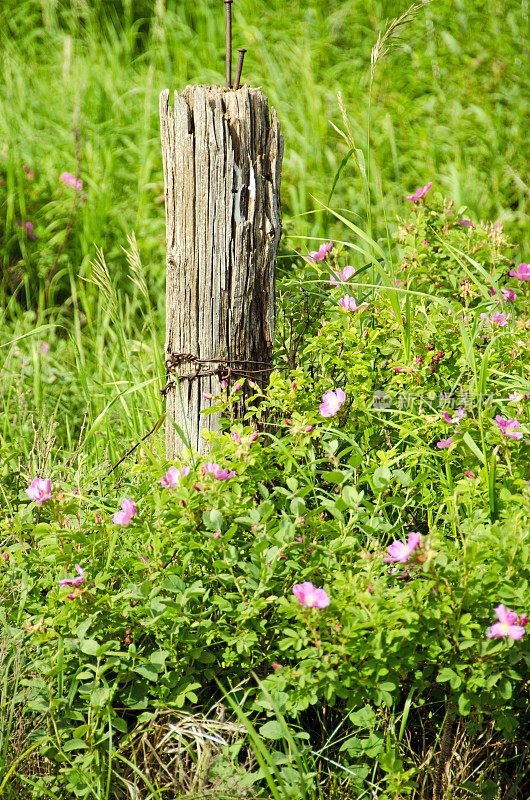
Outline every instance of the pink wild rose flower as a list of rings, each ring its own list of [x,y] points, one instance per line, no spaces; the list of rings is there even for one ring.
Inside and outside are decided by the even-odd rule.
[[[121,503],[122,511],[118,511],[113,515],[112,520],[116,525],[126,525],[130,524],[132,517],[136,515],[137,509],[133,501],[128,498],[124,498]]]
[[[340,282],[344,282],[353,276],[355,272],[355,268],[351,265],[347,265],[342,272],[334,273],[330,276],[329,283],[336,286],[340,285]]]
[[[516,418],[510,419],[506,419],[499,415],[496,415],[495,420],[501,431],[507,438],[518,439],[523,439],[523,432],[515,430],[521,426],[519,422]]]
[[[355,298],[348,295],[346,295],[338,301],[344,311],[351,312],[357,312],[365,310],[370,305],[366,301],[358,305],[356,303]]]
[[[516,271],[512,269],[509,273],[509,275],[516,278],[520,281],[530,281],[530,265],[525,263],[521,263],[518,267]]]
[[[311,263],[315,263],[318,261],[323,261],[331,250],[334,244],[330,241],[331,242],[323,243],[321,244],[318,251],[310,251],[310,255],[305,257],[307,261]]]
[[[320,414],[324,417],[330,417],[335,415],[341,408],[346,399],[346,395],[342,388],[338,387],[335,391],[329,389],[322,397],[323,402],[319,405]]]
[[[501,292],[502,300],[506,302],[509,301],[515,301],[518,295],[511,289],[501,288]],[[502,301],[497,297],[497,294],[491,286],[490,289],[490,294],[497,299],[494,301],[498,303]]]
[[[180,470],[172,465],[167,472],[160,480],[160,482],[163,488],[175,488],[178,484],[181,477],[184,477],[190,473],[190,466],[185,466]]]
[[[229,471],[228,468],[221,469],[221,467],[216,463],[212,462],[208,462],[202,466],[201,471],[205,473],[211,474],[215,479],[220,480],[226,480],[230,478],[235,477],[236,473],[235,471]]]
[[[83,583],[84,579],[84,572],[79,564],[75,564],[75,569],[79,576],[75,578],[67,578],[61,579],[57,581],[59,585],[64,586],[77,586]]]
[[[77,190],[81,190],[83,188],[83,184],[81,180],[76,178],[75,176],[68,172],[63,172],[58,179],[66,185]]]
[[[427,185],[423,187],[419,187],[413,195],[405,197],[408,201],[417,202],[428,193],[432,185],[432,181],[427,184]]]
[[[466,411],[464,409],[458,408],[455,417],[451,419],[448,412],[445,412],[443,416],[445,421],[450,424],[458,424],[462,420],[465,415]]]
[[[499,622],[493,624],[486,633],[487,638],[508,637],[518,641],[523,638],[525,631],[524,624],[517,625],[518,617],[516,613],[507,609],[503,604],[499,604],[495,609],[495,613]],[[524,621],[526,624],[526,615],[522,615],[520,622]]]
[[[486,323],[503,327],[507,326],[509,319],[511,315],[504,312],[494,311],[490,317],[487,313],[482,313],[478,316],[486,322]]]
[[[495,311],[491,316],[491,323],[497,325],[501,327],[505,327],[508,323],[508,319],[509,319],[511,315],[505,312],[501,312]]]
[[[35,500],[39,506],[52,497],[51,486],[51,480],[37,477],[35,477],[32,481],[30,485],[26,490],[26,494],[31,500]]]
[[[301,605],[312,608],[317,608],[322,609],[327,607],[330,603],[330,599],[325,590],[324,589],[316,588],[310,581],[306,581],[301,584],[295,584],[293,587],[293,593]]]
[[[409,536],[407,542],[395,541],[387,547],[388,556],[383,558],[383,562],[395,562],[406,563],[406,562],[416,548],[420,545],[421,537],[419,532],[412,532]]]

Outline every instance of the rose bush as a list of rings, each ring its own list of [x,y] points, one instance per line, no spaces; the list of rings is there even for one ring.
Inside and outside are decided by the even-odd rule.
[[[509,737],[525,719],[528,701],[519,688],[529,679],[530,650],[525,630],[530,576],[528,454],[529,337],[524,284],[514,286],[515,298],[502,293],[500,282],[512,280],[499,226],[469,225],[428,185],[409,198],[414,207],[400,234],[404,254],[395,268],[376,260],[357,270],[344,265],[344,250],[330,242],[311,252],[295,279],[286,279],[281,291],[295,310],[294,287],[301,281],[310,307],[303,324],[293,313],[297,347],[279,341],[277,351],[284,356],[264,393],[255,384],[246,419],[230,425],[212,441],[211,462],[191,456],[178,465],[132,465],[118,493],[102,495],[89,485],[80,494],[49,476],[29,477],[14,516],[3,523],[3,558],[0,577],[3,625],[32,653],[31,708],[48,715],[49,754],[58,764],[57,783],[83,797],[108,754],[108,728],[114,730],[113,748],[126,748],[128,734],[158,709],[204,706],[218,691],[217,681],[246,688],[245,709],[250,713],[273,714],[270,702],[247,678],[253,670],[284,713],[294,719],[318,706],[339,710],[366,732],[347,737],[340,755],[363,774],[365,757],[373,758],[399,792],[415,780],[396,739],[382,729],[384,713],[399,713],[410,697],[420,718],[424,708],[438,708],[432,746],[445,718],[456,715],[476,731],[489,718]],[[229,411],[234,397],[221,385],[212,406]],[[500,306],[507,308],[501,324],[493,318]],[[260,421],[258,432],[249,424],[252,415]]]

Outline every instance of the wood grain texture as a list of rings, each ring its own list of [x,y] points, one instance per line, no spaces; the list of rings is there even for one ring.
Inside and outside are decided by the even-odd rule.
[[[160,117],[165,186],[166,228],[166,353],[188,353],[201,359],[218,359],[206,368],[215,368],[223,360],[248,371],[250,361],[261,362],[264,370],[253,377],[260,384],[267,383],[271,363],[275,320],[275,262],[281,230],[280,188],[283,141],[275,109],[269,111],[268,102],[261,90],[245,87],[233,92],[217,86],[189,86],[180,94],[175,92],[173,109],[169,104],[169,90],[160,94]],[[203,416],[199,413],[211,405],[202,393],[215,394],[221,390],[218,375],[188,380],[182,376],[167,393],[166,453],[169,460],[186,448],[170,419],[184,432],[190,447],[202,454],[208,450],[200,431],[219,429],[219,414]],[[194,374],[197,366],[190,362],[181,362],[178,371],[181,376]],[[239,415],[244,412],[244,397],[236,410]],[[229,378],[233,386],[238,377]]]

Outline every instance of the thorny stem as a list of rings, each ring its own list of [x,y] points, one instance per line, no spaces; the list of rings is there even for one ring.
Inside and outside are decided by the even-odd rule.
[[[441,736],[440,751],[435,778],[433,794],[433,800],[441,800],[442,784],[445,767],[452,753],[453,739],[452,732],[454,717],[454,698],[450,688],[447,697],[446,714]]]
[[[321,643],[319,639],[316,631],[316,627],[311,621],[309,615],[307,615],[306,618],[309,629],[313,635],[316,648],[319,649],[321,648]]]
[[[118,462],[115,463],[107,473],[107,477],[129,456],[150,436],[158,430],[165,418],[165,414],[163,414],[157,421],[151,430],[146,433],[136,444],[132,446]]]

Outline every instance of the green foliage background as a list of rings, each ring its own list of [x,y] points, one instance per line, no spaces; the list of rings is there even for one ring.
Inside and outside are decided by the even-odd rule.
[[[333,226],[321,214],[292,218],[317,208],[312,196],[325,200],[348,146],[329,123],[342,124],[336,93],[342,91],[356,145],[371,163],[373,213],[377,235],[384,235],[384,218],[392,219],[407,193],[431,180],[458,205],[467,205],[473,218],[503,219],[512,238],[527,252],[529,241],[528,120],[530,105],[527,4],[519,1],[436,0],[419,8],[375,70],[372,91],[370,149],[366,142],[371,49],[386,21],[403,13],[407,6],[396,2],[240,0],[234,3],[234,45],[247,47],[244,77],[252,86],[261,85],[280,115],[286,142],[283,181],[283,202],[286,232],[332,236]],[[72,235],[58,265],[72,264],[76,273],[84,275],[96,243],[110,258],[119,255],[126,232],[134,230],[158,291],[162,287],[164,218],[160,196],[163,190],[158,130],[158,94],[164,88],[182,90],[187,83],[224,83],[224,8],[221,0],[140,2],[32,0],[2,3],[0,45],[2,68],[0,107],[1,172],[7,179],[1,214],[3,267],[16,260],[14,220],[29,215],[47,246],[30,250],[31,270],[43,276],[55,261],[68,211],[58,197],[58,176],[64,169],[76,173],[76,143],[71,128],[77,129],[79,166],[87,193],[86,206],[77,214]],[[364,220],[366,201],[362,177],[350,161],[335,192],[335,204]],[[22,192],[24,163],[36,172],[33,185]],[[292,239],[285,244],[299,248],[304,242]]]
[[[163,188],[158,126],[158,94],[165,87],[182,90],[187,83],[224,82],[224,10],[220,0],[136,2],[69,0],[6,0],[0,7],[0,255],[2,304],[0,336],[2,343],[17,342],[0,350],[0,437],[16,442],[13,467],[20,455],[27,466],[48,464],[50,452],[34,453],[35,427],[41,442],[53,440],[80,466],[77,444],[83,421],[90,435],[82,454],[82,470],[121,457],[124,442],[136,441],[161,417],[161,404],[165,258]],[[284,230],[278,269],[288,275],[315,243],[302,237],[343,238],[343,226],[321,208],[351,147],[333,126],[344,127],[336,92],[342,91],[361,170],[350,157],[342,169],[331,202],[366,229],[369,190],[373,237],[383,237],[403,209],[405,195],[432,179],[436,189],[469,208],[470,218],[502,221],[515,247],[514,260],[527,260],[530,242],[528,164],[530,160],[528,126],[530,103],[527,3],[514,0],[482,2],[441,0],[419,7],[375,67],[370,104],[370,53],[386,21],[403,13],[407,7],[393,2],[291,2],[238,0],[234,5],[234,46],[247,46],[244,79],[262,86],[279,113],[286,139],[282,191]],[[80,174],[86,195],[84,202],[58,180],[62,171]],[[134,230],[142,260],[140,269],[121,250]],[[93,262],[105,256],[107,287],[94,280]],[[32,221],[38,239],[30,240],[17,222]],[[47,360],[40,357],[39,349],[44,340],[52,346]]]

